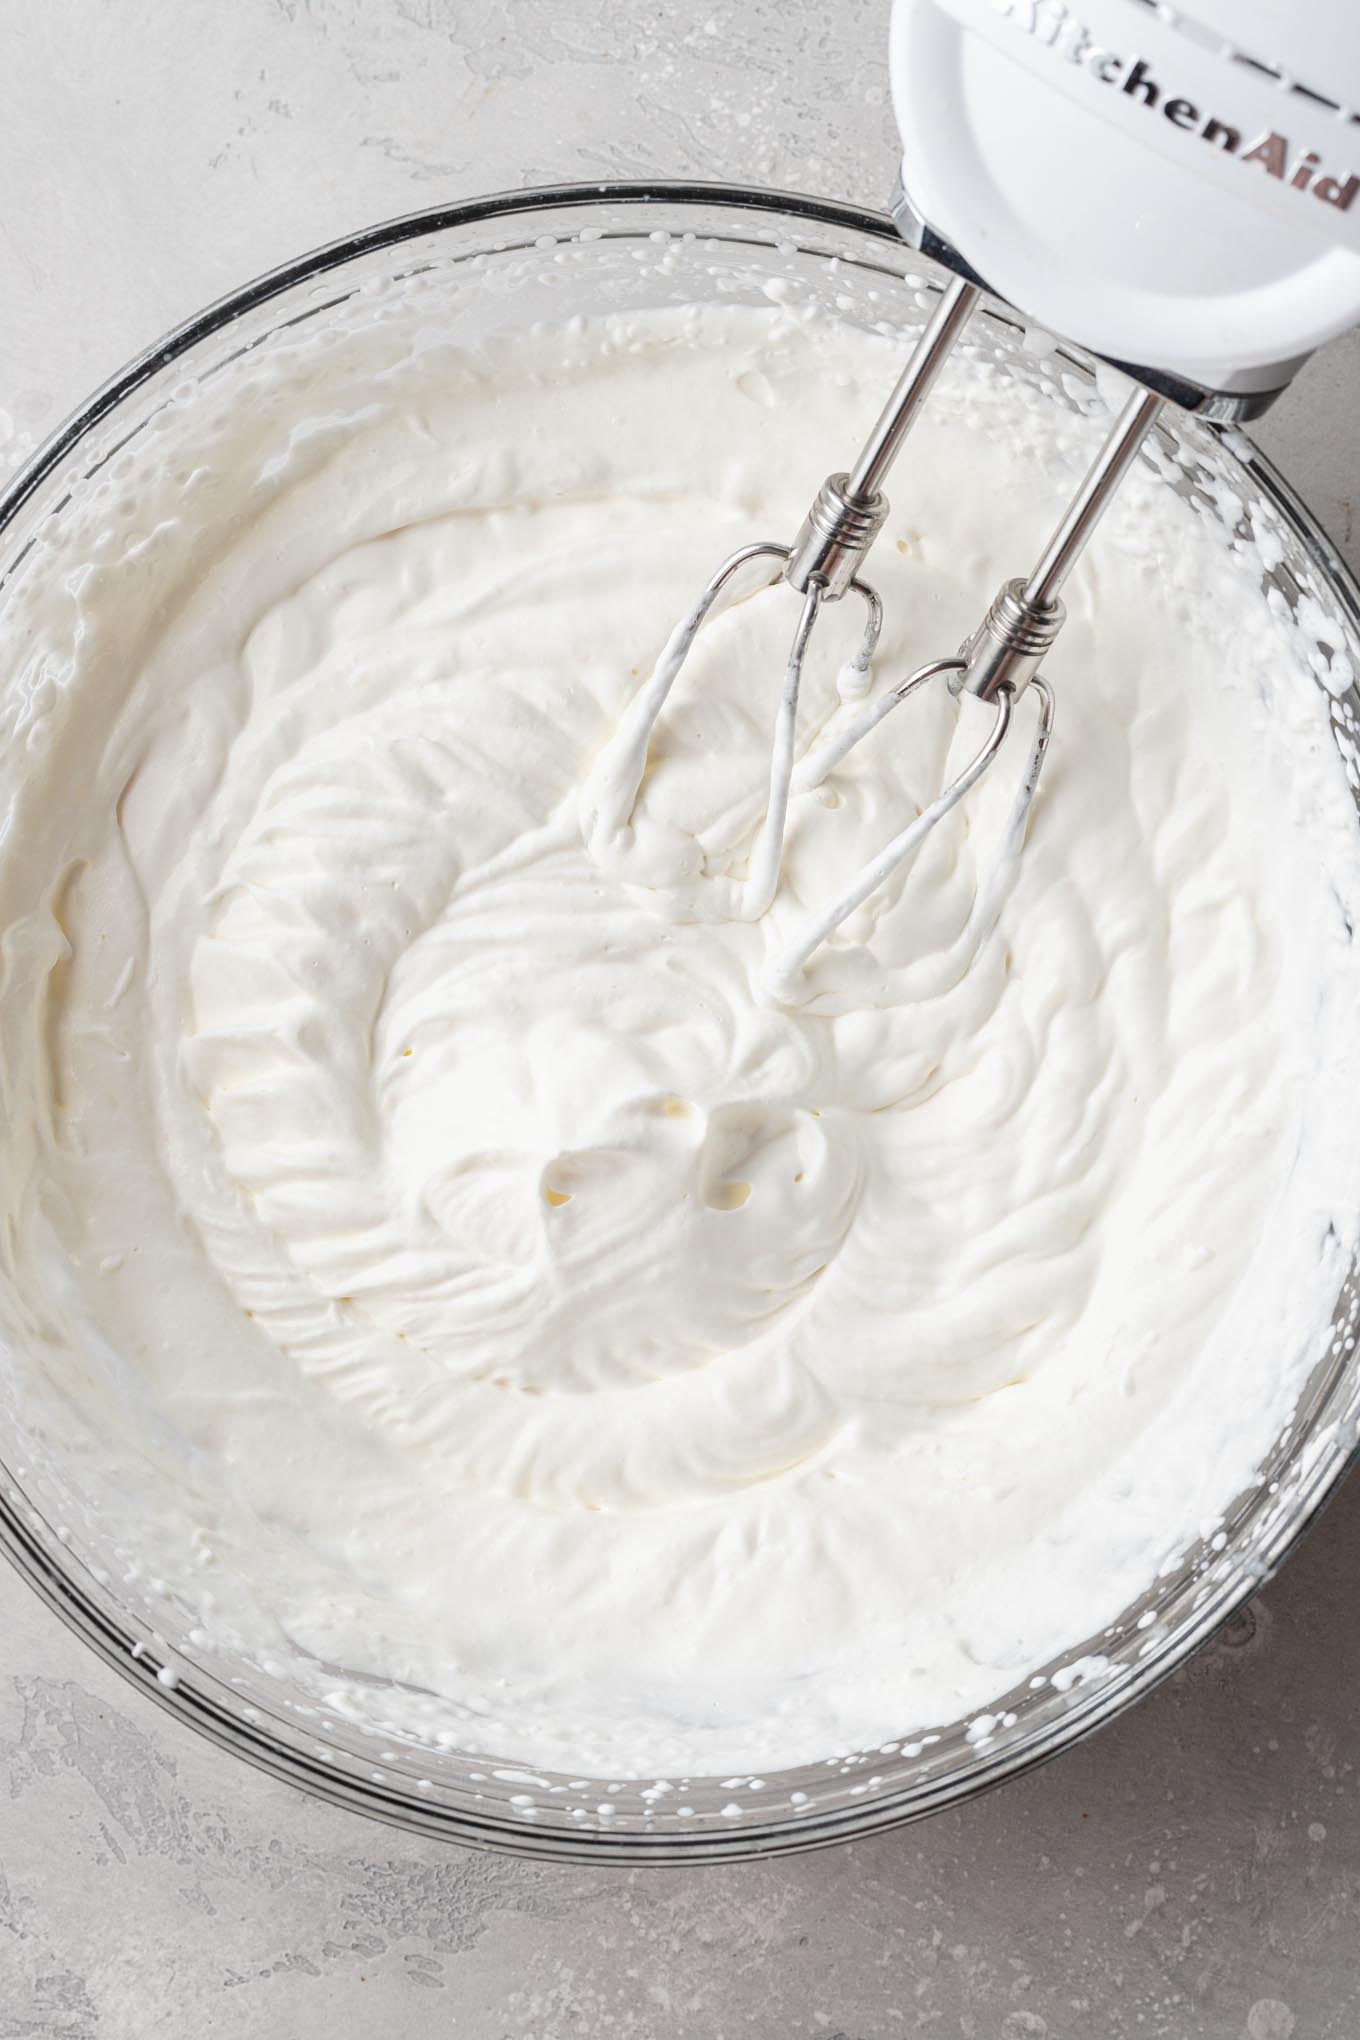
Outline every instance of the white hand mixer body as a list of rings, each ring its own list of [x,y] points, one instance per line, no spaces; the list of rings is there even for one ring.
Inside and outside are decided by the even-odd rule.
[[[792,546],[763,541],[740,549],[719,566],[628,709],[584,791],[586,838],[598,846],[626,829],[642,788],[650,735],[703,621],[747,562],[767,559],[802,602],[777,711],[766,810],[745,880],[724,885],[723,909],[756,919],[774,897],[791,786],[816,783],[890,712],[934,678],[992,705],[995,721],[977,753],[822,912],[811,916],[767,975],[773,996],[793,1000],[812,952],[906,860],[999,754],[1019,695],[1033,685],[1041,703],[1007,836],[1007,856],[1020,845],[1053,725],[1053,698],[1039,670],[1065,619],[1059,591],[1165,402],[1221,423],[1260,415],[1317,345],[1360,321],[1360,10],[1324,0],[1197,0],[1194,17],[1159,0],[1084,0],[1080,16],[1062,0],[895,0],[890,53],[894,104],[905,152],[896,220],[905,239],[954,272],[854,468],[827,478]],[[1136,386],[1030,575],[1006,582],[957,654],[928,662],[848,719],[800,765],[795,762],[799,687],[807,645],[822,605],[854,591],[868,612],[854,671],[865,678],[879,635],[881,604],[858,570],[889,513],[882,483],[957,338],[984,291],[1127,373]]]
[[[1056,333],[1119,365],[1187,407],[1221,418],[1251,416],[1278,394],[1313,349],[1360,319],[1360,10],[1345,0],[1194,0],[1189,7],[1138,0],[896,0],[889,48],[893,99],[904,150],[899,226],[908,240],[971,266],[991,291]]]

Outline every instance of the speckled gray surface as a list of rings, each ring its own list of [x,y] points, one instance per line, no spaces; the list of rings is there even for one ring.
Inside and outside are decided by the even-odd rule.
[[[594,2040],[872,2040],[920,2031],[970,2040],[1353,2040],[1360,2031],[1360,1483],[1353,1483],[1252,1614],[1131,1717],[1038,1775],[932,1824],[818,1857],[718,1871],[625,1873],[537,1868],[414,1842],[298,1797],[198,1742],[94,1662],[8,1571],[0,1568],[0,2040],[144,2040],[177,2037]],[[164,327],[260,268],[349,227],[452,195],[585,174],[723,175],[881,201],[891,183],[893,147],[880,58],[888,0],[721,0],[668,13],[649,0],[104,0],[0,0],[5,116],[0,123],[0,463],[18,458],[83,392]],[[1360,446],[1360,344],[1349,341],[1318,359],[1260,434],[1356,559],[1352,481]]]

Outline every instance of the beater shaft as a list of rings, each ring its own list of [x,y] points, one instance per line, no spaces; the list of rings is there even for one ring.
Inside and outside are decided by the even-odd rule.
[[[963,278],[955,278],[944,292],[849,476],[849,493],[862,498],[877,494],[908,432],[982,293]]]
[[[1028,602],[1041,605],[1055,599],[1111,498],[1130,469],[1165,399],[1140,387],[1133,392],[1025,585]]]
[[[954,693],[967,692],[992,702],[1007,687],[1017,696],[1034,677],[1062,627],[1066,612],[1058,594],[1114,493],[1132,465],[1164,399],[1139,388],[1127,402],[1027,580],[1013,579],[1003,584],[977,629],[960,650],[964,666],[949,683]]]
[[[815,578],[823,581],[826,600],[836,600],[852,583],[862,559],[881,529],[890,507],[881,485],[981,293],[963,278],[955,278],[943,293],[852,470],[827,476],[791,549],[782,578],[801,594]]]

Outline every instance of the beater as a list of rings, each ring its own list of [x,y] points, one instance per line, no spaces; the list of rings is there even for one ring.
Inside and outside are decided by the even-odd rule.
[[[587,834],[596,841],[625,827],[641,792],[651,734],[702,626],[745,566],[765,561],[801,601],[776,714],[767,801],[745,880],[726,884],[730,912],[757,919],[774,898],[792,787],[817,783],[889,714],[932,680],[989,705],[994,720],[975,754],[824,910],[811,914],[766,974],[774,994],[789,997],[813,951],[905,861],[990,767],[1005,743],[1017,699],[1033,687],[1040,706],[1005,839],[1004,869],[1021,843],[1054,722],[1053,695],[1040,669],[1065,620],[1060,590],[1165,405],[1222,425],[1260,416],[1318,344],[1360,321],[1360,10],[1321,0],[1196,0],[1193,13],[1159,0],[1085,0],[1081,17],[1062,0],[895,0],[889,44],[893,99],[905,153],[894,218],[905,239],[952,274],[854,468],[825,479],[793,544],[748,543],[719,564],[625,712],[585,791]],[[843,697],[865,692],[883,617],[880,599],[858,570],[889,514],[882,484],[955,343],[983,295],[998,299],[1131,377],[1135,387],[1029,575],[1006,581],[956,655],[930,660],[868,703],[799,764],[795,759],[799,690],[809,641],[822,608],[852,592],[865,603],[866,621]]]

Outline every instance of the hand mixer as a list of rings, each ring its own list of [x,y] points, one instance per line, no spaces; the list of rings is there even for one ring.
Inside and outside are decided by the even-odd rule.
[[[952,274],[855,466],[825,479],[793,544],[747,544],[719,565],[627,710],[594,778],[593,827],[607,832],[627,825],[645,774],[649,737],[703,624],[747,563],[766,562],[801,602],[777,710],[766,808],[745,881],[728,889],[733,912],[758,918],[776,893],[791,787],[815,784],[891,712],[934,679],[991,706],[994,720],[976,753],[823,911],[809,917],[767,975],[772,991],[788,996],[814,950],[904,862],[988,769],[1004,745],[1019,695],[1033,687],[1041,704],[1006,838],[1007,856],[1020,845],[1053,725],[1053,696],[1039,669],[1065,621],[1060,589],[1165,404],[1220,424],[1260,415],[1317,346],[1360,320],[1360,7],[1325,0],[1195,0],[1191,11],[1157,0],[1082,0],[1080,14],[1061,0],[894,0],[890,53],[893,99],[905,153],[895,219],[904,238]],[[795,763],[799,689],[808,645],[822,606],[855,593],[867,615],[847,694],[865,687],[883,616],[878,596],[858,571],[889,513],[882,484],[951,350],[983,294],[998,298],[1133,378],[1134,389],[1028,576],[1006,581],[956,655],[931,660],[873,700],[800,764]]]

